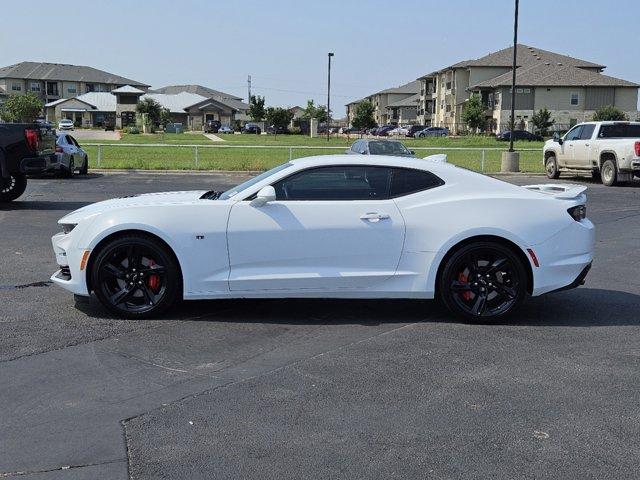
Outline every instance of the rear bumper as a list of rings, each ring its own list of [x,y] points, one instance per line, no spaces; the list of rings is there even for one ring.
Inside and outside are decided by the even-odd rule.
[[[592,267],[592,263],[589,263],[580,273],[576,279],[568,285],[546,293],[554,293],[567,290],[573,289],[578,287],[584,285],[586,277]]]
[[[56,154],[53,154],[40,157],[26,158],[22,159],[20,165],[20,170],[22,173],[31,174],[43,173],[54,168],[58,165],[58,160]]]
[[[590,220],[586,219],[579,222],[573,222],[548,240],[532,247],[539,261],[539,267],[533,267],[534,283],[533,296],[569,288],[573,288],[582,284],[588,272],[593,260],[595,244],[595,229]]]

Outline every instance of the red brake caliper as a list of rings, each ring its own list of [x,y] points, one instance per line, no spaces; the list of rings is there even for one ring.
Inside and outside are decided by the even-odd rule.
[[[160,286],[160,279],[159,275],[150,275],[147,279],[148,286],[150,287],[152,291],[157,292]],[[155,265],[155,261],[151,259],[149,261],[149,267],[151,267]]]
[[[460,293],[460,296],[466,301],[470,300],[471,298],[471,292],[469,291],[465,291]],[[458,279],[460,282],[465,283],[467,282],[467,277],[461,272]]]

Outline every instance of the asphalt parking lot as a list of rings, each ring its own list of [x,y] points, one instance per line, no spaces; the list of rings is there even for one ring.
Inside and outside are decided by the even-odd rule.
[[[597,226],[596,258],[585,287],[529,300],[514,317],[499,325],[468,325],[452,319],[433,301],[266,300],[186,302],[159,320],[134,322],[110,318],[93,299],[76,303],[72,295],[46,282],[56,267],[50,244],[59,217],[88,203],[116,196],[161,190],[224,189],[244,179],[241,175],[92,174],[72,179],[44,178],[31,180],[25,197],[0,209],[0,477],[39,479],[127,479],[187,478],[191,479],[464,478],[637,478],[640,461],[640,183],[608,189],[585,178],[568,179],[588,184],[588,215]],[[547,182],[542,177],[508,177],[517,184]]]

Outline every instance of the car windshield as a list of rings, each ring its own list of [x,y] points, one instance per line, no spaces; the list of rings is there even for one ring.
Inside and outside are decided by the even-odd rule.
[[[404,145],[398,142],[393,142],[373,141],[369,143],[369,150],[371,154],[378,155],[390,155],[405,154],[405,155],[410,153]]]
[[[230,198],[242,191],[256,184],[272,175],[285,169],[291,166],[291,163],[285,163],[265,172],[230,189],[221,194],[218,198],[220,200],[225,200]]]

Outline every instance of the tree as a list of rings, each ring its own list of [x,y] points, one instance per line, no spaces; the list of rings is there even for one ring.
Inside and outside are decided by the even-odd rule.
[[[326,112],[326,107],[322,105],[316,107],[313,100],[307,100],[307,106],[303,110],[302,119],[307,120],[315,119],[319,122],[325,122],[327,117]]]
[[[548,109],[545,107],[535,112],[532,116],[532,122],[537,132],[542,136],[548,136],[548,129],[555,124],[555,120],[551,119],[551,114]]]
[[[154,125],[158,125],[160,124],[163,108],[157,101],[152,98],[144,98],[139,101],[136,107],[136,111],[141,114],[146,114],[150,124]]]
[[[278,129],[286,129],[293,117],[293,113],[286,109],[278,107],[268,107],[265,112],[265,116],[267,124],[274,127],[274,132],[277,133]]]
[[[265,117],[265,107],[264,109],[265,97],[255,96],[252,95],[250,99],[250,104],[248,112],[249,115],[253,121],[262,121]]]
[[[593,118],[594,121],[622,121],[629,120],[627,116],[624,112],[612,105],[608,105],[600,108],[595,111]]]
[[[485,112],[485,107],[482,103],[480,95],[474,94],[465,102],[462,113],[462,119],[472,132],[476,132],[485,128],[486,123]]]
[[[374,108],[371,102],[367,100],[364,100],[357,105],[352,123],[353,127],[359,130],[375,127],[377,125],[374,116]]]
[[[32,122],[40,115],[44,104],[33,92],[28,92],[23,95],[18,94],[9,96],[9,98],[0,106],[0,118],[8,122],[23,122],[27,123]]]
[[[159,124],[165,126],[171,122],[170,110],[164,107],[161,111],[160,115]]]

